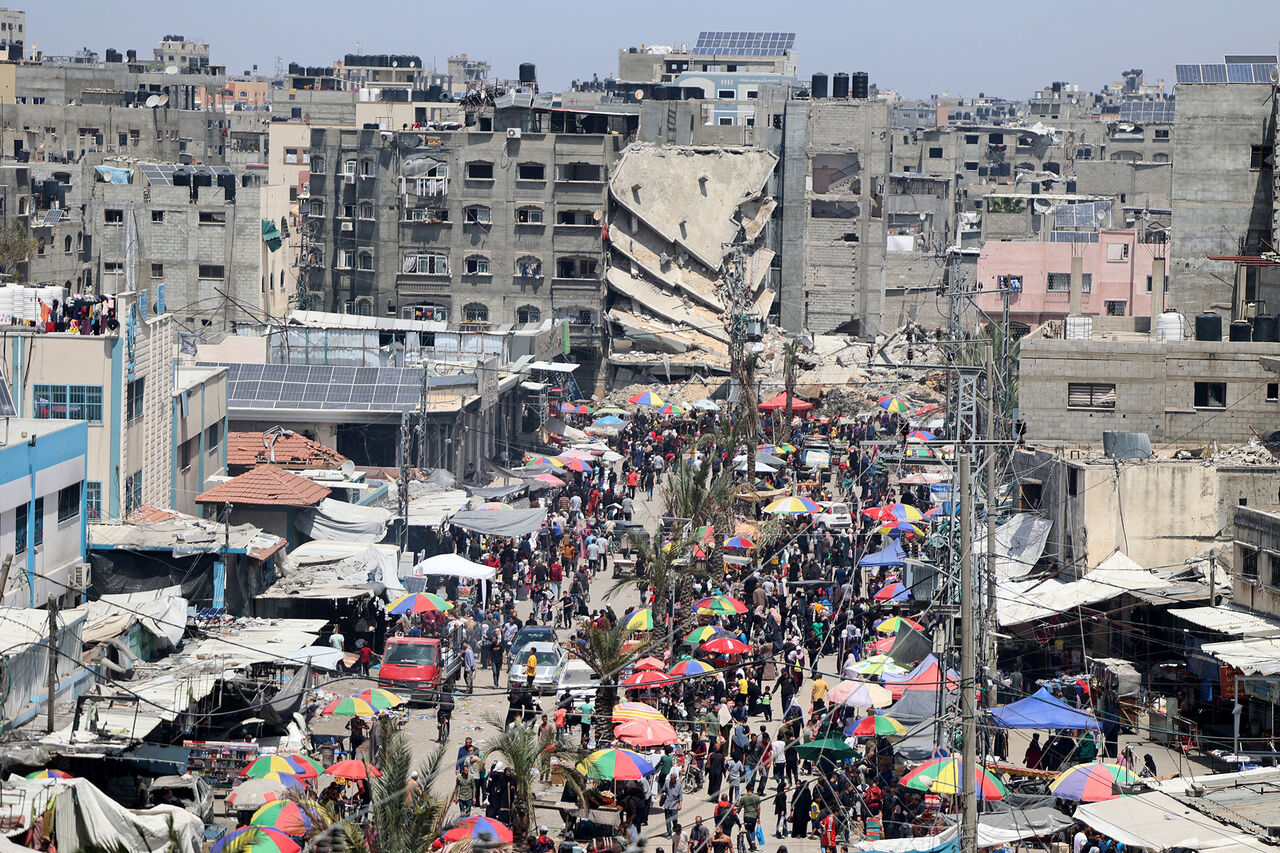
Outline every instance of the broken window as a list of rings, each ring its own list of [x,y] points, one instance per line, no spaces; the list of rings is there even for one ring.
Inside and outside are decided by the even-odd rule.
[[[466,175],[468,179],[477,180],[492,180],[494,177],[494,167],[493,163],[485,161],[472,161],[466,165]]]
[[[199,214],[199,224],[225,224],[226,218],[225,212],[221,211],[201,211]]]
[[[525,279],[538,279],[542,278],[542,267],[541,260],[535,256],[522,256],[516,260],[516,275]]]
[[[1130,248],[1128,243],[1112,242],[1106,244],[1107,262],[1123,262],[1129,260]]]
[[[221,279],[225,277],[225,270],[223,265],[207,265],[203,264],[198,266],[198,276],[202,279]]]
[[[545,164],[529,162],[519,164],[517,174],[518,180],[535,181],[545,180]]]
[[[107,224],[119,224],[123,223],[124,215],[123,209],[115,209],[109,208],[104,210],[104,222]]]
[[[570,163],[559,166],[559,180],[571,182],[602,182],[602,168],[599,164],[581,163]]]
[[[543,224],[543,210],[538,207],[526,207],[520,208],[516,211],[516,224],[529,225],[539,225]]]
[[[464,212],[465,222],[475,224],[489,224],[491,221],[491,211],[489,207],[478,205],[465,208]]]
[[[591,211],[583,210],[561,210],[557,212],[557,225],[574,226],[588,226],[594,224],[594,215]]]
[[[1226,382],[1195,382],[1193,389],[1193,405],[1197,408],[1226,408]]]
[[[490,275],[490,262],[488,257],[478,255],[470,256],[465,259],[465,268],[468,275]]]
[[[1274,150],[1273,146],[1267,145],[1255,145],[1251,147],[1250,160],[1250,169],[1255,170],[1272,169],[1274,165]]]
[[[929,159],[941,159],[943,156],[943,147],[930,147],[928,153]]]
[[[1067,404],[1068,408],[1078,408],[1114,411],[1116,403],[1116,385],[1112,383],[1068,383],[1068,393]]]

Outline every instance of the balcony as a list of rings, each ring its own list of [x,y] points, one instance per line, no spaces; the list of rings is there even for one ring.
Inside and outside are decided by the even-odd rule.
[[[425,276],[409,276],[413,274],[402,274],[396,280],[396,290],[399,295],[408,296],[433,295],[447,295],[452,287],[452,280],[448,277],[433,278]]]
[[[552,278],[552,289],[559,291],[588,292],[598,292],[602,283],[601,279],[597,277],[590,278],[584,277],[557,277]]]

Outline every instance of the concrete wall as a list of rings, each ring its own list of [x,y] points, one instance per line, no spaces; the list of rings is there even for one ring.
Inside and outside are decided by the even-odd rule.
[[[1265,509],[1252,506],[1236,506],[1234,517],[1234,543],[1232,551],[1232,571],[1230,580],[1234,602],[1269,616],[1280,617],[1280,517],[1276,513],[1276,506],[1268,504]],[[1246,577],[1243,569],[1244,557],[1249,553],[1256,555],[1256,577]]]
[[[1280,380],[1280,376],[1261,369],[1259,356],[1280,356],[1280,344],[1187,341],[1165,342],[1097,340],[1087,341],[1027,337],[1021,344],[1019,383],[1020,412],[1027,426],[1027,440],[1086,445],[1101,441],[1103,431],[1147,432],[1154,447],[1169,444],[1201,446],[1213,443],[1242,443],[1280,427],[1280,400],[1270,399],[1270,385]],[[1067,408],[1069,383],[1115,383],[1116,402],[1113,410]],[[1219,408],[1195,407],[1195,382],[1226,383],[1225,406]]]
[[[178,109],[172,106],[156,109],[98,104],[77,104],[73,106],[51,101],[42,104],[20,103],[6,108],[0,121],[0,142],[7,157],[12,155],[15,141],[31,152],[32,161],[87,159],[100,163],[103,156],[116,155],[161,162],[178,162],[184,155],[191,159],[186,162],[221,163],[225,148],[224,131],[230,127],[230,119],[221,112]]]
[[[179,386],[173,392],[173,449],[174,455],[170,507],[186,514],[198,514],[198,508],[194,501],[195,496],[205,490],[208,478],[226,474],[227,376],[226,368],[178,368],[177,375]],[[183,467],[183,444],[188,446],[187,465]]]

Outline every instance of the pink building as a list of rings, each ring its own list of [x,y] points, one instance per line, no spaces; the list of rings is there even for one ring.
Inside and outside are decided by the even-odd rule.
[[[1082,255],[1084,276],[1081,308],[1084,315],[1105,316],[1149,316],[1151,303],[1151,272],[1156,250],[1165,247],[1138,241],[1137,232],[1131,229],[1099,229],[1097,243],[1071,243],[1019,241],[989,241],[982,247],[977,264],[977,281],[983,292],[976,298],[980,308],[995,317],[999,317],[1003,300],[998,292],[1005,280],[1019,282],[1018,291],[1010,295],[1010,319],[1034,326],[1047,320],[1064,318],[1069,314],[1070,278],[1073,248]]]

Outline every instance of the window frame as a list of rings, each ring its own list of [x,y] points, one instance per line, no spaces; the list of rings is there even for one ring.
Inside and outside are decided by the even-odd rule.
[[[1193,407],[1197,409],[1210,409],[1221,410],[1227,408],[1227,381],[1193,381]],[[1221,389],[1221,402],[1216,404],[1212,402],[1213,398],[1212,393],[1213,389],[1218,387]]]
[[[14,551],[15,555],[26,553],[28,546],[28,533],[30,509],[30,502],[24,502],[15,506],[15,536]]]
[[[101,425],[103,421],[103,387],[91,385],[71,385],[37,384],[33,386],[32,401],[35,419],[83,420],[92,425]],[[41,414],[40,397],[47,399],[45,413]],[[84,415],[84,417],[72,417],[73,412]],[[61,413],[55,413],[60,405]]]
[[[126,404],[126,423],[131,423],[141,418],[145,413],[146,390],[146,377],[138,377],[128,382],[125,390]]]
[[[79,518],[81,511],[81,482],[75,482],[59,489],[57,501],[57,523],[61,524]]]
[[[96,521],[102,519],[102,481],[85,481],[84,488],[85,518],[90,521]]]
[[[35,547],[41,547],[44,543],[44,525],[45,503],[44,496],[35,498],[32,520],[33,522],[33,533],[32,542]]]
[[[546,164],[538,161],[524,161],[517,163],[516,179],[520,181],[541,182],[546,181]],[[526,168],[535,168],[541,171],[536,175],[529,175],[525,174]]]
[[[1068,410],[1114,412],[1118,401],[1117,388],[1116,383],[1092,382],[1067,382],[1067,406]],[[1088,398],[1081,401],[1082,395]]]

